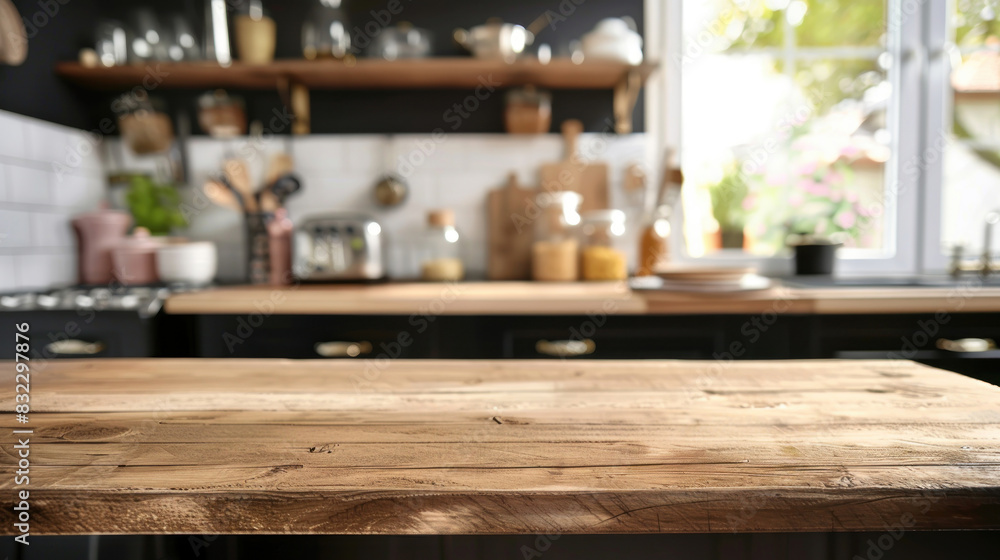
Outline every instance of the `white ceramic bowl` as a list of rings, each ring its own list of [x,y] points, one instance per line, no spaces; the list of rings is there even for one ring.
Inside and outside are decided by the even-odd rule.
[[[169,283],[180,283],[198,285],[208,284],[213,280],[217,271],[217,250],[214,243],[206,241],[196,242],[170,243],[160,247],[157,251],[157,272],[161,281]]]

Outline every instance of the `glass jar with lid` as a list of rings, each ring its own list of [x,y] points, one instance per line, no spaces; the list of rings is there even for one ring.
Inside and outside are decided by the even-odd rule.
[[[577,236],[577,230],[581,219],[578,209],[583,197],[577,193],[569,191],[541,192],[535,200],[540,212],[534,222],[534,241],[532,249],[532,275],[534,280],[545,281],[576,281],[579,277],[579,242]]]
[[[423,238],[423,248],[421,254],[421,275],[423,280],[430,281],[460,281],[464,276],[464,266],[460,256],[459,234],[454,225],[455,220],[453,211],[445,209],[428,212],[427,218],[428,226]]]
[[[599,210],[587,212],[583,217],[581,230],[583,237],[582,264],[582,276],[584,280],[602,281],[623,280],[627,278],[627,261],[623,242],[626,229],[626,217],[624,211],[611,209],[612,210]]]

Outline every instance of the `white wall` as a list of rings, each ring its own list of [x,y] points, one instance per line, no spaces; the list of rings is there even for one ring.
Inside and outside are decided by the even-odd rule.
[[[560,135],[520,136],[501,134],[457,134],[434,138],[429,135],[315,135],[303,137],[277,137],[252,145],[244,138],[227,141],[201,137],[191,140],[188,147],[190,184],[201,185],[209,175],[219,174],[223,157],[227,152],[248,155],[254,175],[261,178],[269,155],[281,151],[291,152],[304,184],[303,191],[287,202],[292,219],[329,212],[366,212],[381,222],[389,240],[389,272],[395,279],[416,276],[416,263],[407,258],[415,238],[424,226],[427,210],[438,208],[454,209],[470,277],[485,276],[487,243],[486,198],[488,190],[505,185],[508,171],[516,171],[523,185],[536,185],[540,165],[563,158],[562,140]],[[239,214],[213,205],[197,213],[187,234],[193,238],[217,241],[220,251],[220,280],[241,281],[243,272],[243,236]],[[620,137],[586,134],[580,139],[580,153],[594,155],[593,159],[609,163],[613,206],[625,207],[621,184],[625,166],[645,160],[645,136],[638,134]],[[373,200],[373,186],[383,173],[397,170],[401,158],[419,162],[408,175],[411,193],[405,204],[388,210],[377,207]],[[116,140],[106,141],[107,166],[113,170],[152,169],[156,164],[148,158],[135,158]]]
[[[41,289],[77,282],[75,241],[68,221],[73,215],[96,208],[103,196],[105,180],[98,147],[93,139],[81,131],[6,112],[0,111],[0,292],[24,289]]]

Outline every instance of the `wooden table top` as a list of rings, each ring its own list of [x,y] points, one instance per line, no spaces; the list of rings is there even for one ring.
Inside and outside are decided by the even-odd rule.
[[[761,532],[772,531],[882,531],[894,525],[923,529],[1000,529],[1000,387],[906,361],[679,362],[675,361],[348,361],[120,359],[38,363],[32,373],[30,422],[24,426],[5,414],[2,492],[14,495],[14,429],[30,429],[30,503],[33,534],[132,533],[333,533],[400,534]],[[13,411],[14,367],[3,363],[4,412]],[[15,515],[9,503],[0,510],[0,527],[9,534]]]
[[[780,286],[768,290],[730,294],[702,294],[664,291],[632,291],[625,282],[592,283],[490,282],[464,282],[460,283],[414,283],[302,285],[282,287],[264,286],[232,286],[175,294],[166,301],[165,311],[172,314],[314,314],[403,315],[432,313],[436,315],[580,315],[595,313],[674,315],[679,314],[756,314],[775,311],[803,314],[836,314],[1000,312],[1000,288],[979,286],[973,282],[953,287],[871,287],[795,288]]]

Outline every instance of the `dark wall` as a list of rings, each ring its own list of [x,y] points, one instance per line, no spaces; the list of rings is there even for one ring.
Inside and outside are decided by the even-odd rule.
[[[128,0],[46,0],[59,6],[59,12],[49,17],[35,0],[14,1],[25,18],[40,12],[39,20],[48,20],[29,41],[29,58],[24,66],[16,68],[0,66],[0,108],[81,128],[94,128],[103,117],[111,116],[112,95],[91,93],[65,84],[51,73],[55,61],[76,59],[79,48],[90,45],[96,20],[103,16],[127,21],[129,10],[138,5],[149,5],[161,13],[181,12],[200,24],[203,3],[197,0],[136,2]],[[494,16],[526,26],[547,11],[568,13],[564,20],[556,20],[538,34],[537,41],[551,44],[556,55],[567,52],[569,42],[589,31],[601,18],[631,15],[642,29],[642,0],[402,0],[403,11],[392,18],[391,25],[405,20],[434,34],[434,53],[443,56],[466,56],[465,52],[450,38],[455,27],[470,27]],[[450,125],[443,121],[443,113],[471,92],[459,90],[312,91],[312,132],[317,133],[359,133],[428,132],[440,127],[450,131]],[[612,116],[612,97],[609,91],[557,91],[553,91],[553,131],[564,118],[580,118],[588,131],[605,130]],[[278,25],[277,58],[300,58],[300,27],[314,0],[264,1]],[[455,131],[459,132],[499,132],[503,130],[503,90],[482,103],[479,109]],[[267,122],[273,110],[284,107],[275,91],[241,91],[251,117]],[[364,29],[387,4],[389,0],[344,0],[351,28]],[[182,108],[194,115],[195,99],[202,91],[160,90],[153,95],[163,98],[172,112]],[[642,101],[635,112],[635,131],[642,131]],[[243,0],[230,0],[232,6]]]

